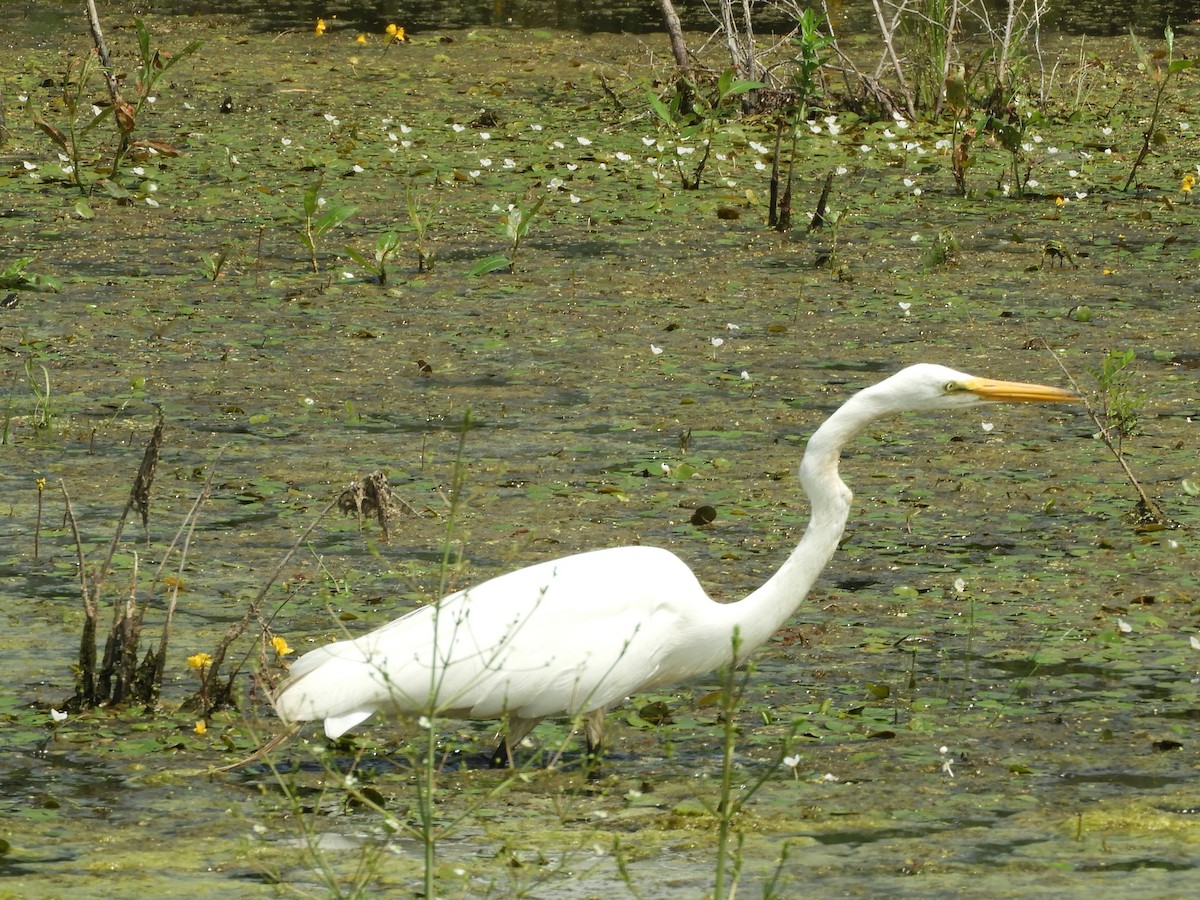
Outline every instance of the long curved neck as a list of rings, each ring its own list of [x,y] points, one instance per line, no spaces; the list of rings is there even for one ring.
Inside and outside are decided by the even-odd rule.
[[[799,470],[799,478],[811,504],[810,520],[801,541],[771,578],[743,600],[722,606],[724,640],[730,640],[735,626],[738,632],[738,662],[762,644],[795,612],[838,547],[851,509],[852,493],[839,476],[838,465],[843,446],[883,412],[870,387],[854,396],[821,425],[809,440]]]

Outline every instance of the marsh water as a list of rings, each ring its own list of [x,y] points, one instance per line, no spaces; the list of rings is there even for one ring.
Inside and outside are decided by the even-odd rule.
[[[688,561],[715,599],[737,600],[763,582],[800,537],[808,507],[792,475],[808,434],[855,390],[911,362],[934,361],[983,375],[1067,385],[1065,369],[1099,410],[1106,404],[1096,378],[1113,351],[1134,351],[1124,382],[1137,422],[1120,450],[1174,527],[1145,527],[1134,490],[1083,407],[998,407],[880,422],[847,450],[842,473],[857,495],[845,542],[810,597],[738,682],[733,788],[763,783],[730,823],[740,842],[740,894],[924,897],[1191,896],[1200,834],[1196,723],[1200,715],[1197,418],[1200,414],[1197,208],[1187,181],[1200,163],[1194,72],[1169,84],[1160,130],[1133,186],[1124,190],[1155,95],[1126,38],[1044,38],[1058,80],[1022,151],[1024,190],[1013,188],[1010,154],[981,135],[962,196],[951,179],[951,127],[848,112],[836,90],[800,135],[792,231],[765,226],[773,116],[731,116],[708,134],[713,148],[699,190],[683,190],[700,142],[656,119],[646,92],[667,92],[672,70],[665,38],[517,28],[427,29],[403,45],[338,22],[319,36],[306,16],[283,28],[227,13],[146,18],[155,48],[205,44],[161,79],[135,134],[154,141],[108,181],[112,124],[80,134],[80,186],[37,120],[64,129],[63,73],[91,48],[83,22],[6,30],[0,63],[7,141],[0,149],[0,271],[30,259],[0,295],[4,403],[0,520],[0,896],[191,896],[414,891],[424,870],[416,831],[423,729],[415,722],[374,720],[331,749],[313,727],[258,761],[237,765],[280,729],[260,689],[287,666],[265,639],[280,636],[296,651],[379,625],[453,587],[576,550],[636,543],[667,546]],[[610,752],[589,773],[564,721],[538,727],[514,776],[484,769],[492,726],[437,720],[438,895],[693,898],[712,891],[724,733],[718,675],[630,702],[609,714]],[[129,525],[109,577],[109,602],[140,597],[209,475],[212,489],[188,546],[160,707],[60,713],[73,691],[82,622],[77,547],[63,515],[69,494],[89,566],[102,558],[158,417],[166,432],[146,526]],[[314,520],[320,520],[269,590],[261,622],[238,645],[238,705],[201,720],[183,704],[200,684],[188,658],[212,649]],[[398,502],[386,542],[376,522],[320,513],[349,481],[382,468]],[[316,273],[302,240],[304,196],[320,176],[323,206],[356,209],[315,241]],[[110,43],[129,72],[137,67],[131,9],[105,10]],[[379,239],[399,236],[383,282],[369,267]],[[827,227],[804,228],[832,172]],[[514,254],[511,207],[531,209],[542,198]],[[157,596],[145,615],[155,645],[164,612]],[[470,272],[503,253],[513,271]],[[1175,55],[1200,52],[1181,26]]]

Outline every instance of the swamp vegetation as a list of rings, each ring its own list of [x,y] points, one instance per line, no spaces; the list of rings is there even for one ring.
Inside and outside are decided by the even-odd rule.
[[[267,33],[234,16],[146,16],[116,2],[103,10],[117,93],[104,80],[85,21],[19,20],[0,37],[0,514],[0,896],[433,893],[439,896],[692,898],[706,894],[896,896],[1185,896],[1195,892],[1200,825],[1196,731],[1200,710],[1200,455],[1200,253],[1195,195],[1200,146],[1192,32],[1097,39],[1039,37],[996,95],[979,64],[905,107],[895,83],[863,95],[817,18],[780,50],[796,76],[771,99],[708,46],[684,92],[665,37],[500,29],[403,32],[330,19]],[[296,653],[344,634],[359,634],[455,587],[574,550],[633,543],[667,545],[690,563],[715,598],[736,600],[764,581],[799,538],[807,511],[792,474],[808,433],[855,389],[918,360],[994,377],[1078,385],[1091,408],[993,408],[957,416],[906,417],[874,428],[848,450],[842,472],[858,497],[844,544],[806,605],[746,669],[629,702],[609,715],[610,752],[590,769],[565,721],[539,725],[515,773],[484,768],[494,731],[487,723],[372,721],[332,747],[312,726],[257,760],[244,761],[281,730],[264,695]],[[112,620],[144,629],[122,680],[102,671]],[[838,53],[867,60],[879,41],[841,37]],[[362,516],[330,511],[352,481]],[[391,493],[384,523],[362,499]]]

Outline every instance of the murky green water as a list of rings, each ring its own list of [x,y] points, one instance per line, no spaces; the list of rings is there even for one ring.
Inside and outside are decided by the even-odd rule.
[[[843,117],[836,135],[819,119],[799,173],[797,216],[813,208],[827,169],[841,167],[830,204],[847,215],[835,234],[764,229],[768,124],[749,120],[720,133],[704,189],[679,191],[679,141],[647,114],[648,40],[486,30],[426,35],[407,47],[357,46],[351,33],[258,35],[235,18],[150,18],[155,41],[173,50],[199,35],[206,46],[169,75],[141,128],[182,154],[138,161],[123,202],[74,189],[33,117],[63,121],[53,82],[85,38],[7,33],[1,70],[10,142],[0,150],[0,265],[36,255],[29,270],[61,279],[60,293],[18,292],[0,315],[7,441],[0,449],[0,593],[3,657],[0,896],[160,896],[324,891],[305,833],[347,886],[364,859],[373,891],[411,891],[421,876],[420,848],[407,832],[389,836],[378,813],[348,804],[340,772],[362,751],[357,776],[402,824],[415,821],[414,723],[373,722],[329,757],[312,729],[274,754],[279,779],[260,764],[203,774],[244,757],[279,727],[247,678],[240,710],[216,714],[201,735],[180,702],[198,688],[186,657],[212,648],[316,514],[350,479],[382,467],[409,510],[383,545],[373,524],[326,518],[267,597],[272,628],[299,650],[347,630],[358,634],[437,594],[461,421],[471,411],[452,586],[576,550],[637,542],[669,546],[690,562],[715,597],[735,600],[763,582],[798,538],[806,510],[790,477],[808,433],[855,389],[911,361],[935,361],[991,376],[1063,383],[1046,341],[1085,385],[1111,349],[1135,349],[1142,429],[1126,446],[1135,471],[1181,529],[1139,532],[1123,519],[1136,499],[1081,408],[1003,408],[880,424],[851,447],[843,470],[858,497],[847,540],[807,604],[757,659],[739,711],[738,780],[770,771],[794,722],[796,765],[776,768],[735,824],[744,837],[743,895],[756,895],[778,867],[781,891],[864,896],[1187,896],[1196,872],[1195,720],[1200,714],[1195,501],[1184,481],[1196,478],[1196,206],[1180,185],[1200,160],[1189,81],[1172,94],[1162,144],[1143,166],[1140,191],[1122,192],[1150,95],[1122,40],[1095,48],[1112,60],[1075,112],[1064,103],[1039,127],[1032,197],[1003,196],[1005,155],[981,148],[970,200],[954,196],[940,131]],[[439,845],[444,896],[695,897],[711,889],[721,732],[713,679],[632,702],[610,716],[613,751],[589,781],[561,722],[542,725],[518,780],[477,768],[492,735],[484,724],[438,723],[447,756],[439,811],[456,825]],[[51,723],[72,688],[81,617],[74,544],[64,527],[60,480],[71,495],[89,560],[100,558],[160,409],[168,427],[146,539],[131,526],[109,588],[122,597],[136,550],[144,572],[156,564],[214,464],[213,494],[190,546],[160,713],[96,711]],[[320,241],[316,276],[294,231],[303,192],[321,170],[327,202],[356,204],[358,213]],[[546,196],[511,275],[467,276],[474,262],[506,249],[501,216],[534,196]],[[348,258],[394,228],[403,238],[386,287]],[[432,272],[418,274],[406,194],[431,210]],[[928,248],[949,227],[960,248],[948,265],[929,265]],[[1077,267],[1042,265],[1049,240],[1069,247]],[[110,148],[98,138],[86,146],[87,179]],[[231,249],[218,279],[206,279],[204,257]],[[113,15],[112,41],[128,55],[133,37]],[[711,527],[688,524],[698,505],[717,509]],[[237,649],[249,673],[261,652],[246,640]],[[561,772],[537,768],[565,742]],[[47,479],[35,558],[39,476]],[[671,722],[636,714],[661,701]]]

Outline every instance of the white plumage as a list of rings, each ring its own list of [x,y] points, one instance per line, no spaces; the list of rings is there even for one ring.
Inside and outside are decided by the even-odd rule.
[[[507,731],[493,762],[509,761],[509,749],[545,716],[583,714],[589,749],[600,745],[604,709],[635,692],[681,682],[732,662],[735,632],[739,661],[768,639],[796,609],[838,545],[850,511],[851,493],[837,473],[841,448],[869,422],[898,411],[963,407],[987,401],[1064,401],[1076,396],[1059,388],[979,379],[938,365],[914,365],[852,396],[810,439],[799,472],[813,509],[803,539],[772,578],[740,602],[721,604],[710,599],[685,563],[668,550],[638,546],[603,549],[544,562],[494,578],[419,609],[357,639],[336,642],[301,656],[274,700],[278,714],[286,721],[324,720],[326,735],[336,738],[377,712],[484,719],[507,718]]]

